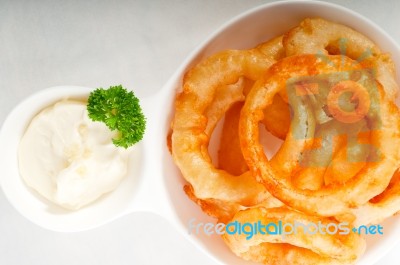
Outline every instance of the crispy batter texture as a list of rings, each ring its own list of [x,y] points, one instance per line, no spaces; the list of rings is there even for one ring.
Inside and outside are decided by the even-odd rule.
[[[221,131],[220,144],[218,154],[218,158],[219,168],[224,170],[228,172],[233,175],[240,175],[249,170],[242,153],[240,148],[239,131],[239,124],[240,112],[244,102],[239,102],[235,104],[226,112],[222,132]]]
[[[376,70],[377,80],[382,84],[387,95],[393,102],[396,99],[399,88],[395,78],[394,63],[388,54],[382,54],[380,49],[377,45],[364,35],[344,25],[318,18],[307,18],[301,22],[299,26],[292,29],[285,34],[282,41],[287,56],[306,54],[315,54],[323,58],[327,55],[345,55],[350,58],[361,62],[370,68]]]
[[[195,196],[193,188],[190,184],[184,186],[184,191],[189,198],[193,201],[200,206],[204,213],[215,218],[220,222],[225,223],[232,219],[235,213],[239,211],[242,207],[240,204],[218,200],[212,198],[208,199],[200,199]]]
[[[325,20],[321,18],[307,18],[301,22],[299,26],[289,31],[284,35],[283,42],[284,48],[287,56],[303,54],[315,54],[336,55],[341,54],[353,59],[356,60],[369,55],[375,56],[380,53],[379,47],[364,35],[344,25]]]
[[[318,18],[308,18],[286,33],[249,50],[228,50],[217,53],[201,61],[185,74],[182,89],[175,100],[175,114],[167,140],[167,146],[187,183],[183,190],[204,212],[222,222],[258,223],[285,222],[307,224],[348,222],[352,226],[376,223],[400,211],[400,113],[394,102],[399,89],[395,79],[395,66],[389,55],[384,53],[368,38],[348,27]],[[355,233],[343,234],[305,234],[301,233],[286,235],[257,234],[246,240],[246,233],[224,234],[223,239],[233,253],[244,259],[271,265],[354,264],[365,250],[365,241]],[[259,141],[259,123],[263,123],[268,132],[285,141],[273,158],[267,158]],[[218,122],[226,115],[220,139],[217,168],[213,165],[208,150],[209,141]],[[337,81],[338,73],[349,73],[346,79]],[[328,84],[334,84],[334,89],[320,90]]]
[[[236,102],[226,113],[223,127],[220,139],[220,146],[218,154],[219,168],[224,170],[234,175],[239,175],[247,171],[248,167],[245,161],[240,147],[239,132],[239,124],[240,112],[244,102]],[[284,140],[289,129],[290,123],[290,112],[288,104],[284,101],[280,95],[276,95],[273,100],[272,104],[264,110],[264,117],[261,122],[271,134],[283,140]]]
[[[386,54],[379,54],[373,57],[368,57],[364,60],[360,61],[364,68],[372,69],[370,70],[378,82],[383,86],[385,93],[385,97],[389,98],[391,101],[395,101],[398,95],[399,87],[396,81],[396,76],[394,63],[391,58],[390,55],[385,53]]]
[[[398,169],[394,174],[388,186],[382,193],[371,199],[368,203],[361,206],[351,211],[355,218],[354,225],[356,226],[372,224],[376,224],[394,215],[400,211],[400,172]]]
[[[370,131],[362,131],[358,133],[356,138],[350,139],[347,136],[342,143],[339,143],[339,150],[333,154],[333,157],[323,176],[325,185],[330,185],[334,184],[343,185],[353,177],[364,168],[367,164],[369,154],[371,154],[370,137]],[[358,131],[356,129],[353,133]]]
[[[212,103],[215,95],[219,88],[237,82],[241,76],[254,80],[258,79],[273,62],[255,48],[255,50],[233,51],[224,51],[210,57],[197,65],[186,74],[183,83],[183,90],[176,99],[172,138],[172,151],[173,157],[183,176],[193,187],[194,192],[197,198],[202,199],[214,198],[224,201],[231,201],[247,205],[257,203],[259,194],[265,189],[255,181],[251,174],[243,174],[239,176],[233,176],[225,171],[216,169],[212,164],[208,152],[208,145],[211,134],[206,130],[208,122],[206,115],[206,111]],[[248,65],[252,65],[251,69]]]
[[[273,99],[272,104],[264,109],[264,117],[261,122],[265,127],[265,129],[275,136],[283,140],[285,139],[289,129],[291,121],[290,114],[290,109],[288,104],[284,101],[280,95],[276,95]]]
[[[183,87],[197,89],[196,82],[199,87],[208,88],[204,85],[209,85],[214,86],[214,95],[212,101],[207,103],[204,112],[204,116],[206,119],[204,133],[208,139],[199,147],[203,155],[203,160],[207,161],[209,159],[207,150],[208,142],[217,123],[232,105],[243,100],[254,82],[251,78],[256,78],[249,74],[250,78],[245,78],[248,61],[243,61],[242,78],[235,67],[230,69],[231,58],[239,60],[244,58],[244,52],[236,51],[228,51],[207,59],[207,61],[197,66],[186,74]],[[236,130],[228,130],[229,127],[239,127],[231,123],[238,123],[238,118],[228,112],[225,125],[222,134],[233,135],[231,139],[236,139],[236,153],[232,156],[223,154],[229,149],[223,147],[219,154],[220,168],[224,171],[217,171],[229,182],[244,184],[243,179],[249,183],[246,193],[249,193],[246,198],[231,202],[225,199],[217,198],[211,196],[204,198],[195,196],[195,190],[191,184],[186,185],[184,189],[187,195],[203,209],[207,214],[216,218],[221,221],[231,218],[238,210],[243,207],[260,203],[264,205],[272,206],[281,205],[279,201],[274,198],[266,191],[264,187],[256,182],[247,169],[247,165],[241,164],[241,171],[232,170],[232,165],[236,165],[244,162],[239,146],[238,128]],[[259,63],[259,73],[268,66],[283,55],[282,36],[281,36],[260,45],[250,52],[257,58],[251,63]],[[232,81],[237,75],[238,81],[234,84],[229,84],[231,81],[224,80],[225,77],[220,75],[218,71],[214,71],[215,79],[207,79],[208,83],[200,83],[201,79],[196,79],[203,74],[204,69],[210,66],[215,66],[216,70],[220,70],[221,65],[225,67],[225,71],[231,74]],[[173,155],[173,132],[176,131],[175,123],[172,121],[172,129],[167,138],[168,147]],[[282,126],[276,123],[268,125],[272,130],[283,136]],[[186,97],[181,100],[186,101],[198,91],[191,91],[185,90],[179,95]],[[215,192],[225,193],[226,187],[222,187]],[[234,189],[228,185],[228,191]],[[229,142],[221,142],[223,146]],[[239,179],[231,179],[239,175]],[[218,77],[223,79],[218,81]],[[190,84],[192,82],[196,84]]]
[[[247,239],[248,235],[244,233],[224,234],[223,239],[235,254],[245,259],[264,263],[265,264],[333,264],[353,264],[361,256],[365,249],[365,242],[363,238],[357,234],[351,233],[343,235],[325,233],[305,233],[300,224],[306,227],[311,223],[317,224],[320,223],[325,226],[330,223],[338,225],[338,223],[328,218],[323,218],[311,216],[283,207],[269,209],[262,207],[255,207],[255,208],[239,211],[230,222],[237,222],[241,224],[249,223],[252,224],[280,224],[297,224],[297,233],[289,233],[290,230],[284,230],[288,233],[284,236],[281,234],[274,234],[274,229],[270,227],[267,231],[264,226],[264,234],[259,232],[254,234],[251,239]]]
[[[276,95],[273,100],[272,104],[264,109],[264,116],[261,122],[264,125],[265,129],[275,136],[282,140],[284,140],[289,130],[291,120],[290,109],[285,96],[283,92],[282,95]],[[254,81],[248,80],[244,80],[244,88],[243,92],[245,96],[249,93],[254,84]]]
[[[252,176],[246,172],[237,177],[223,170],[218,170],[212,165],[208,152],[208,144],[213,130],[217,122],[233,103],[244,99],[244,95],[240,93],[242,89],[237,89],[233,96],[229,91],[229,85],[236,83],[241,77],[250,80],[257,80],[280,55],[282,46],[280,37],[259,46],[254,49],[238,51],[238,50],[223,51],[207,58],[186,73],[183,82],[183,90],[177,97],[175,103],[175,115],[172,125],[171,144],[172,154],[185,179],[192,185],[194,193],[198,199],[213,199],[225,201],[232,201],[244,205],[252,205],[259,202],[260,198],[264,198],[265,189],[262,185],[258,184]]]
[[[333,119],[330,121],[316,126],[316,131],[311,152],[306,153],[303,157],[303,163],[307,163],[310,166],[302,166],[292,177],[293,184],[297,187],[302,189],[317,190],[326,185],[338,184],[341,185],[353,177],[365,166],[370,152],[369,138],[370,134],[365,119],[357,122],[347,124]]]
[[[243,154],[252,172],[266,187],[270,193],[289,206],[309,214],[324,216],[331,216],[345,213],[356,206],[364,204],[384,190],[389,183],[391,176],[400,165],[400,149],[396,148],[400,143],[400,135],[399,131],[400,121],[398,110],[394,103],[384,97],[383,90],[378,86],[375,101],[381,103],[373,105],[366,118],[374,129],[371,133],[371,142],[380,152],[379,162],[372,163],[344,185],[339,186],[329,185],[316,191],[304,190],[295,187],[289,178],[282,178],[266,157],[258,140],[258,123],[261,119],[259,114],[271,101],[274,95],[278,93],[285,85],[288,79],[297,76],[308,76],[353,70],[362,67],[356,65],[353,60],[340,56],[329,56],[330,63],[328,64],[313,55],[299,55],[285,58],[273,65],[268,71],[266,77],[253,88],[247,98],[241,113],[240,124],[240,134]],[[278,153],[286,151],[288,139],[293,139],[294,143],[299,137],[293,130],[293,123],[284,143]],[[300,156],[293,159],[299,163]],[[283,165],[288,163],[284,160],[280,160]]]

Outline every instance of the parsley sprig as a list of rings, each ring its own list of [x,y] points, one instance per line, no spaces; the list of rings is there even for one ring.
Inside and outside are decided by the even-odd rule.
[[[90,93],[87,106],[89,117],[94,121],[104,122],[111,131],[117,130],[119,133],[117,137],[111,140],[117,146],[127,148],[140,141],[143,137],[146,126],[146,119],[139,104],[139,100],[132,91],[128,91],[120,85],[118,86],[112,86],[108,89],[98,88]]]

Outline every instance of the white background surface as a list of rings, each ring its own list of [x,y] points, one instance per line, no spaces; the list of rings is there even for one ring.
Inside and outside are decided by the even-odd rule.
[[[94,87],[122,84],[135,91],[138,96],[147,95],[159,90],[192,49],[223,23],[234,16],[253,7],[270,1],[249,0],[245,1],[181,1],[177,0],[161,1],[98,1],[94,0],[80,1],[0,1],[0,125],[4,120],[7,114],[18,102],[32,93],[47,87],[59,85],[76,85]],[[26,264],[35,265],[97,264],[193,264],[197,265],[214,264],[211,260],[188,243],[163,220],[153,215],[132,214],[98,229],[74,234],[66,234],[47,231],[30,223],[18,214],[6,200],[0,190],[0,265]],[[400,44],[400,1],[364,1],[336,0],[330,1],[350,8],[369,18],[383,28]],[[378,265],[400,263],[400,245],[393,249]]]

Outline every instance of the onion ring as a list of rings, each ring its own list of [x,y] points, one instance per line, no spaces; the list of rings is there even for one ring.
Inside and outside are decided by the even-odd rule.
[[[362,34],[346,26],[319,18],[307,18],[301,22],[299,26],[294,28],[285,34],[282,41],[287,56],[306,54],[315,54],[324,58],[328,55],[345,55],[350,58],[361,62],[365,68],[376,69],[376,79],[383,87],[388,97],[393,101],[396,99],[399,88],[396,82],[395,77],[394,63],[388,54],[382,54],[378,46],[368,38]]]
[[[263,207],[254,208],[238,212],[231,221],[232,223],[249,224],[262,224],[265,226],[272,223],[277,224],[282,223],[286,226],[288,223],[302,228],[297,230],[297,233],[290,233],[283,228],[287,233],[283,238],[281,234],[267,233],[273,229],[266,230],[266,226],[260,233],[261,228],[257,228],[257,233],[253,230],[253,235],[250,239],[246,233],[224,233],[223,238],[231,250],[237,255],[245,259],[260,262],[267,264],[303,264],[301,265],[310,264],[353,264],[361,255],[365,249],[365,242],[358,234],[350,233],[341,235],[337,233],[331,235],[325,231],[312,233],[305,233],[304,229],[311,224],[320,224],[324,226],[338,226],[339,224],[328,218],[324,218],[311,216],[283,207],[272,209],[267,209]]]
[[[219,170],[210,164],[210,159],[207,148],[211,133],[221,116],[236,100],[230,99],[231,95],[220,90],[225,86],[237,82],[239,78],[243,77],[249,80],[256,80],[274,63],[276,58],[280,58],[283,54],[282,43],[282,36],[262,44],[251,50],[235,50],[223,51],[209,57],[197,65],[184,75],[183,90],[176,98],[175,110],[175,116],[172,123],[171,146],[172,154],[185,179],[191,184],[196,198],[201,199],[211,199],[236,202],[242,205],[253,205],[260,202],[260,198],[264,198],[265,188],[256,182],[248,171],[239,176],[234,176],[223,170]],[[219,98],[218,93],[225,95],[228,99],[229,104],[224,103],[219,106],[215,106],[214,98]]]
[[[354,226],[366,225],[371,224],[377,224],[385,219],[394,215],[400,211],[400,172],[398,169],[394,174],[392,178],[388,187],[380,194],[372,199],[366,204],[359,207],[353,210],[351,210],[351,214],[355,216]]]
[[[243,101],[243,95],[240,90],[246,89],[246,84],[252,84],[251,79],[241,77],[236,85],[223,85],[230,83],[230,81],[217,79],[225,76],[217,75],[218,71],[214,71],[216,80],[210,80],[208,76],[203,77],[208,81],[201,80],[202,72],[210,66],[214,66],[218,70],[222,64],[232,80],[239,75],[238,70],[231,60],[236,58],[244,62],[242,71],[246,72],[248,68],[245,56],[249,54],[255,56],[256,60],[249,60],[258,64],[257,72],[261,72],[283,55],[282,41],[282,36],[261,44],[251,51],[232,51],[222,52],[218,55],[207,58],[205,62],[201,63],[186,74],[184,82],[184,90],[179,96],[186,94],[186,98],[180,100],[185,101],[199,91],[185,92],[185,87],[195,89],[195,83],[200,84],[200,88],[207,89],[211,88],[211,92],[215,93],[211,102],[204,102],[206,107],[204,111],[204,115],[207,120],[203,133],[207,136],[207,140],[202,142],[200,149],[204,157],[199,160],[209,161],[208,153],[203,151],[207,149],[208,142],[217,123],[232,104],[236,102]],[[265,205],[270,206],[281,205],[281,203],[270,195],[263,186],[254,181],[249,171],[244,172],[238,177],[229,174],[223,171],[225,170],[229,171],[228,167],[218,171],[228,182],[241,183],[243,179],[249,183],[247,186],[252,188],[247,191],[250,195],[246,199],[239,198],[238,201],[231,202],[217,197],[212,197],[200,198],[196,196],[194,187],[190,184],[186,185],[184,189],[189,198],[198,204],[207,214],[216,218],[221,221],[231,218],[238,210],[246,205],[256,204],[261,202]],[[167,139],[168,146],[174,157],[173,147],[173,132],[176,132],[176,123],[172,122],[172,130]],[[225,192],[225,187],[219,187],[216,191],[217,195]],[[278,126],[276,130],[278,132],[282,131],[282,126]],[[188,85],[186,84],[194,81],[194,85]],[[230,187],[229,192],[233,192],[233,187]],[[255,78],[251,74],[251,78]],[[177,106],[179,101],[177,98]]]
[[[303,190],[296,188],[288,178],[278,177],[279,173],[268,161],[258,140],[258,123],[262,118],[262,109],[269,105],[274,95],[278,93],[284,86],[289,78],[299,76],[309,76],[363,68],[354,64],[354,61],[342,56],[329,56],[330,64],[325,63],[319,58],[313,55],[300,55],[285,58],[273,65],[268,71],[264,79],[256,83],[247,97],[240,117],[240,135],[243,154],[249,167],[258,180],[263,183],[271,194],[289,206],[312,215],[331,216],[344,213],[355,206],[364,204],[384,190],[389,183],[390,177],[399,166],[400,162],[400,151],[396,148],[400,143],[400,137],[399,130],[400,122],[398,110],[394,103],[385,98],[381,87],[377,84],[377,92],[371,100],[372,104],[366,118],[371,125],[371,142],[381,153],[379,162],[373,163],[369,167],[364,169],[344,185],[338,187],[329,185],[316,191]],[[284,146],[287,141],[296,137],[293,132],[295,128],[293,124],[280,151],[291,147]],[[300,156],[295,160],[299,162]]]
[[[287,56],[306,54],[316,54],[321,53],[326,55],[331,54],[335,55],[340,54],[344,55],[355,60],[360,59],[367,55],[375,56],[380,53],[379,47],[364,35],[346,26],[319,18],[307,18],[301,22],[299,26],[291,30],[284,35],[283,44]]]
[[[395,150],[400,142],[400,116],[398,108],[394,104],[398,89],[395,79],[394,65],[389,55],[383,54],[373,42],[363,35],[345,26],[317,18],[304,20],[301,24],[284,35],[259,45],[255,48],[241,51],[233,50],[223,51],[205,59],[186,73],[183,80],[183,90],[176,98],[175,113],[171,132],[167,137],[167,144],[174,159],[187,183],[183,188],[188,197],[201,207],[204,212],[224,223],[233,222],[255,223],[266,222],[334,223],[338,225],[340,220],[350,222],[352,226],[377,222],[400,211],[400,150]],[[285,239],[278,235],[256,235],[248,241],[245,234],[226,234],[222,236],[225,242],[235,254],[247,260],[279,265],[334,264],[353,264],[365,250],[365,241],[355,233],[345,234],[305,234],[304,230],[297,234],[287,235]],[[277,153],[269,161],[259,141],[259,123],[263,124],[268,131],[284,141]],[[220,148],[218,154],[218,169],[214,166],[208,150],[211,137],[217,124],[226,115],[220,139]]]
[[[172,154],[185,179],[192,185],[197,198],[204,199],[210,198],[236,202],[244,204],[253,204],[258,201],[256,196],[265,190],[256,183],[250,173],[235,177],[224,171],[216,169],[211,163],[207,150],[209,135],[205,132],[208,122],[205,116],[205,112],[212,102],[214,96],[219,87],[237,82],[241,75],[253,80],[258,79],[272,63],[268,58],[257,49],[240,51],[224,51],[210,57],[193,68],[184,76],[183,90],[176,98],[176,109],[172,130]]]

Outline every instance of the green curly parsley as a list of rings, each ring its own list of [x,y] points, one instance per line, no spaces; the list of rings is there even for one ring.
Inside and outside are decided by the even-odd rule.
[[[117,138],[112,139],[115,146],[127,148],[140,141],[143,137],[146,126],[146,119],[139,104],[139,101],[132,91],[129,92],[120,85],[118,86],[112,86],[108,89],[98,88],[90,93],[87,106],[88,116],[94,121],[104,122],[111,131],[117,130],[119,134]]]

